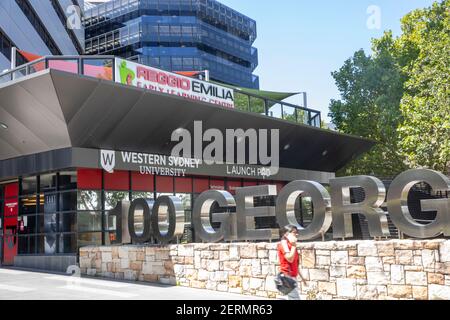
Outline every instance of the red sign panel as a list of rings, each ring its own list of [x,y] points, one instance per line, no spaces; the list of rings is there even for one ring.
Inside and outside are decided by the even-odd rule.
[[[18,188],[17,183],[13,184],[7,185],[5,189],[10,198],[5,199],[4,208],[4,221],[3,226],[4,230],[3,249],[3,265],[13,265],[14,261],[14,258],[17,254],[17,241],[18,243],[17,234],[18,198],[18,193],[14,193]]]

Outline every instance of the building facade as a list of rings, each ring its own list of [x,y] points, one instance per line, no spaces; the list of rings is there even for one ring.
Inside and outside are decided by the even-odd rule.
[[[259,89],[259,78],[252,74],[258,64],[258,50],[252,46],[257,36],[256,22],[242,14],[214,0],[115,0],[93,6],[86,10],[84,21],[86,32],[86,54],[104,54],[120,56],[129,60],[170,71],[198,71],[209,70],[211,79],[238,86]]]
[[[40,260],[40,268],[64,271],[64,267],[76,263],[79,248],[88,245],[109,245],[117,236],[117,222],[112,214],[119,201],[129,201],[140,198],[151,200],[165,195],[178,196],[184,207],[184,234],[176,241],[189,243],[197,241],[194,228],[191,224],[192,209],[198,196],[205,190],[227,190],[232,194],[240,187],[273,184],[280,189],[291,180],[311,180],[326,184],[334,177],[334,173],[352,159],[372,147],[373,141],[320,129],[320,112],[260,97],[247,96],[246,108],[240,108],[235,90],[235,107],[231,108],[161,91],[159,87],[152,89],[124,84],[121,70],[132,75],[131,64],[120,70],[123,60],[112,57],[83,56],[78,58],[45,57],[0,75],[0,198],[0,235],[3,264],[37,268]],[[170,137],[182,127],[193,133],[196,129],[194,122],[200,122],[204,131],[213,129],[225,136],[228,130],[279,130],[279,171],[268,176],[264,164],[250,164],[247,157],[245,164],[233,166],[224,158],[221,163],[213,165],[170,162],[171,153],[177,143]],[[307,224],[312,218],[311,202],[299,200],[296,205],[296,213],[299,221]],[[171,84],[180,84],[180,76],[160,70],[155,81],[172,79]],[[254,206],[274,205],[275,196],[255,198]],[[257,227],[273,226],[273,216],[254,219]],[[113,167],[104,162],[104,153],[115,156]],[[147,160],[139,165],[133,160],[135,156]],[[194,87],[216,85],[206,82],[200,82]],[[246,143],[245,153],[250,156],[251,146]],[[280,113],[269,112],[277,106],[281,109]],[[240,100],[244,101],[244,95],[241,91]],[[221,209],[213,206],[211,212]],[[287,112],[291,107],[295,113]],[[138,219],[134,224],[139,228]]]
[[[0,3],[0,71],[11,68],[11,49],[12,47],[38,55],[75,55],[82,54],[84,50],[84,32],[82,24],[76,22],[80,17],[80,11],[84,6],[84,0],[2,0]]]

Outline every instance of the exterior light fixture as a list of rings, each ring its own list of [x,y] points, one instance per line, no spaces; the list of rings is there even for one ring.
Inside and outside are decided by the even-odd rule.
[[[284,147],[284,150],[288,150],[290,148],[290,144],[286,144]]]
[[[322,153],[322,156],[326,156],[328,154],[328,150],[324,150]]]
[[[8,128],[8,126],[6,124],[2,123],[0,123],[0,127],[3,129],[7,130]]]

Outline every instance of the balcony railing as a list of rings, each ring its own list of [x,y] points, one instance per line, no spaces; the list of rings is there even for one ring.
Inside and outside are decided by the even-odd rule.
[[[48,69],[53,69],[115,82],[115,56],[46,56],[32,62],[25,64],[14,69],[0,74],[0,85],[7,82],[13,81],[38,72]],[[280,101],[272,100],[258,95],[245,92],[234,88],[235,108],[239,110],[263,115],[284,120],[321,128],[321,114],[319,111]]]

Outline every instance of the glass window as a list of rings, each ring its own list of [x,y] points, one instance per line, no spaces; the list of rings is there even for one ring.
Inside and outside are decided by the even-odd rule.
[[[171,35],[176,36],[181,36],[181,27],[179,26],[170,26],[171,34]]]
[[[185,66],[192,67],[193,65],[193,58],[187,57],[189,58],[183,58],[183,66]]]
[[[35,253],[36,243],[36,237],[34,236],[19,236],[18,239],[18,254],[33,254]]]
[[[59,190],[73,190],[77,189],[77,173],[74,171],[64,171],[59,173],[59,179],[58,183],[59,187]]]
[[[91,211],[93,212],[78,212],[77,219],[78,232],[100,231],[102,230],[102,214],[101,212],[97,212]]]
[[[78,236],[78,243],[77,243],[79,248],[85,246],[96,245],[100,246],[102,243],[102,233],[100,232],[95,232],[91,233],[79,233]]]
[[[161,36],[166,36],[170,35],[170,27],[168,26],[159,26],[159,32]]]
[[[28,69],[30,74],[41,71],[45,69],[45,62],[43,61],[39,61],[30,65],[29,65]]]
[[[296,115],[296,108],[287,105],[283,105],[283,119],[286,120],[294,122],[297,122]]]
[[[141,199],[153,199],[154,197],[154,196],[153,192],[133,192],[132,195],[132,199],[130,200]]]
[[[63,192],[59,193],[59,206],[58,211],[61,212],[69,211],[73,211],[77,210],[77,192],[75,191],[70,191],[68,192]]]
[[[36,233],[36,217],[35,215],[31,215],[29,216],[23,216],[18,218],[18,229],[19,234],[32,234]]]
[[[182,32],[183,36],[192,36],[193,30],[192,26],[182,26]]]
[[[70,212],[72,213],[68,213],[58,214],[57,218],[59,219],[58,222],[58,232],[76,232],[77,230],[77,213],[75,212]],[[86,212],[83,212],[79,214],[83,214]],[[89,212],[85,213],[89,215]]]
[[[58,227],[57,222],[57,215],[55,212],[54,214],[50,214],[40,215],[37,216],[38,222],[38,228],[37,232],[39,233],[43,233],[47,234],[51,233],[55,233],[58,231],[57,228]]]
[[[192,205],[191,194],[181,193],[177,193],[175,196],[179,198],[181,201],[185,210],[189,210],[188,211],[192,209]]]
[[[115,208],[118,202],[123,200],[125,201],[129,201],[129,192],[127,191],[107,191],[109,192],[105,192],[105,210],[110,210]]]
[[[48,234],[44,235],[44,253],[50,255],[55,254],[57,250],[57,234],[55,233],[51,233],[53,234]]]
[[[78,60],[74,59],[75,60],[70,60],[66,59],[62,60],[54,59],[52,59],[48,61],[48,67],[51,69],[63,71],[71,73],[78,74]]]
[[[27,75],[27,71],[25,66],[24,68],[17,70],[13,72],[13,78],[15,79],[19,79]]]
[[[57,178],[56,174],[48,174],[44,175],[41,175],[40,178],[40,192],[43,193],[51,191],[56,191],[56,182]]]
[[[174,194],[172,193],[157,193],[157,198],[161,197],[162,196],[174,196]]]
[[[92,211],[101,210],[101,195],[100,191],[86,190],[80,190],[82,191],[78,191],[77,198],[77,209],[80,210],[90,210]]]
[[[95,78],[109,80],[113,81],[112,69],[113,71],[113,59],[83,59],[83,74]]]
[[[37,212],[37,198],[35,194],[34,196],[24,197],[22,197],[19,201],[19,215],[23,215],[36,214]]]
[[[37,193],[37,177],[35,176],[31,177],[24,177],[22,180],[22,190],[21,194],[23,195],[27,195]]]
[[[265,105],[265,103],[263,99],[258,98],[254,97],[250,97],[250,111],[256,113],[262,114],[266,114]]]
[[[235,100],[235,108],[241,110],[245,111],[249,111],[249,96],[240,93],[236,91],[234,92]]]
[[[66,254],[69,253],[77,253],[77,235],[75,234],[59,234],[58,237],[59,244],[58,253]]]
[[[172,67],[177,70],[182,68],[182,58],[174,57],[170,58],[172,59]]]
[[[270,117],[281,118],[282,113],[281,112],[281,104],[270,101],[269,103],[271,103],[268,105],[271,105],[268,111],[268,114]]]

